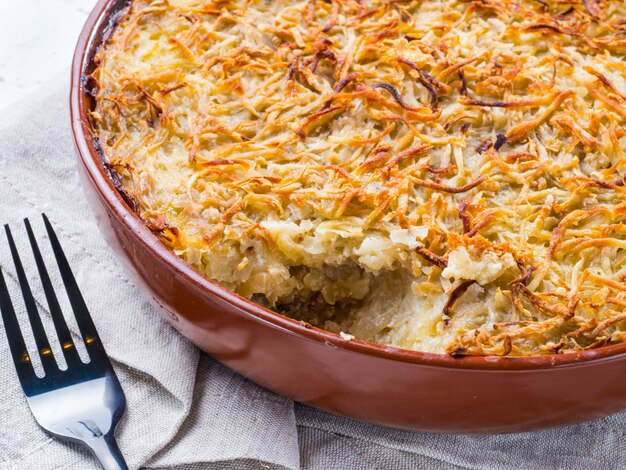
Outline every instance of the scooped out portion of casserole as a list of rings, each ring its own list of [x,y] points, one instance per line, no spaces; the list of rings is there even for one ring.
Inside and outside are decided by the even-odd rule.
[[[98,55],[98,66],[88,80],[94,87],[93,131],[100,144],[112,177],[132,208],[171,250],[209,278],[264,306],[325,329],[392,346],[459,356],[552,354],[607,345],[626,339],[626,60],[626,3],[618,0],[448,0],[134,0]]]

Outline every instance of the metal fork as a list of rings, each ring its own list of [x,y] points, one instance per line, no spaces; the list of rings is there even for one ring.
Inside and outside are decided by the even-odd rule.
[[[5,229],[34,338],[45,374],[43,378],[37,377],[25,344],[3,274],[0,268],[0,309],[16,371],[33,415],[41,427],[49,433],[64,440],[81,443],[90,448],[105,470],[116,470],[128,468],[114,438],[114,430],[125,409],[125,396],[101,342],[58,239],[47,217],[43,214],[44,223],[78,327],[90,359],[87,364],[81,360],[64,317],[28,218],[24,221],[49,308],[55,330],[68,368],[62,371],[58,366],[45,331],[9,226],[5,224]]]

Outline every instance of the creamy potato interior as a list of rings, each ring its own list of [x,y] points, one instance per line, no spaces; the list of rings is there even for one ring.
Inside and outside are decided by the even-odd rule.
[[[392,346],[461,356],[554,354],[623,341],[626,327],[626,157],[626,2],[593,0],[212,0],[134,0],[98,54],[98,65],[91,78],[96,85],[92,124],[114,179],[135,211],[171,250],[209,278],[267,307],[333,331]]]

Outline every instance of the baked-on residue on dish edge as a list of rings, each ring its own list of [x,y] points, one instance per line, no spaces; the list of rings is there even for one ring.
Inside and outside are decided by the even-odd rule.
[[[626,131],[626,4],[620,1],[452,0],[393,1],[323,0],[169,0],[135,0],[97,56],[95,109],[91,113],[93,129],[123,194],[147,225],[179,256],[217,282],[268,307],[327,329],[394,346],[455,355],[525,355],[558,353],[620,342],[626,337],[626,186]]]

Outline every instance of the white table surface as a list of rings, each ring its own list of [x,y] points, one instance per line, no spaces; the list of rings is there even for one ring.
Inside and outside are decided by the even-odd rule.
[[[49,79],[64,71],[69,71],[74,47],[81,29],[96,0],[0,0],[0,108],[7,107],[46,84]]]

